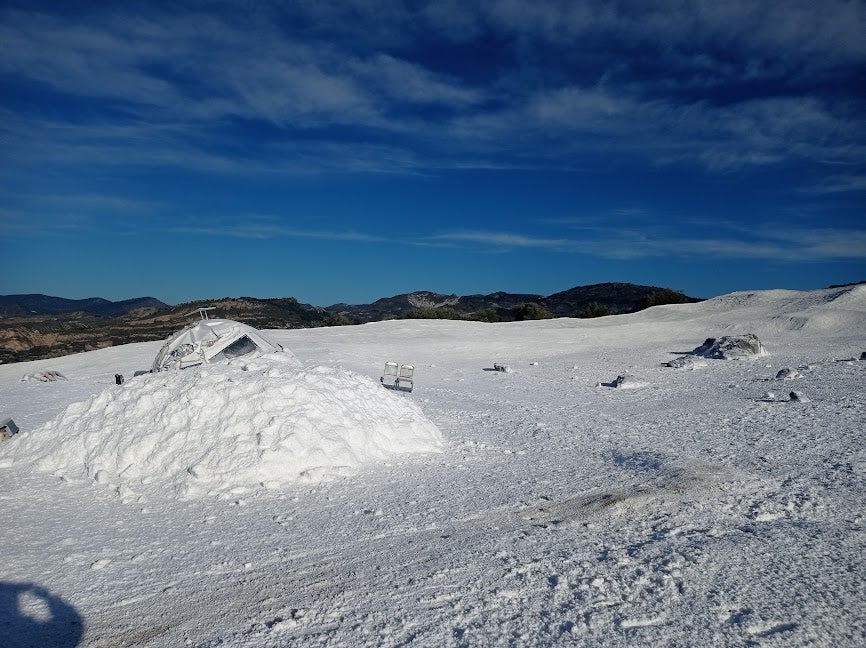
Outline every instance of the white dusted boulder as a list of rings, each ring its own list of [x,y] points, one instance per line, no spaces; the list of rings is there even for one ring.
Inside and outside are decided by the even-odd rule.
[[[684,355],[663,363],[662,366],[671,367],[671,368],[693,370],[702,367],[706,367],[707,363],[705,359],[691,355]]]
[[[737,359],[768,355],[757,336],[751,333],[737,336],[724,336],[720,338],[707,338],[703,344],[692,351],[692,355],[715,359]]]

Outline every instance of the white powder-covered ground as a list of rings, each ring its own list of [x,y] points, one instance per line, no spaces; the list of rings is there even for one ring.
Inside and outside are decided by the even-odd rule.
[[[395,453],[439,451],[442,446],[440,433],[414,402],[395,395],[370,378],[328,367],[299,370],[266,356],[251,363],[238,362],[143,375],[108,388],[82,402],[74,403],[47,424],[24,433],[0,449],[0,466],[24,464],[66,479],[87,479],[114,489],[125,501],[144,502],[141,486],[153,486],[157,493],[186,497],[206,495],[238,495],[261,486],[273,488],[300,478],[313,479],[348,473],[371,460],[381,460]]]
[[[866,286],[821,291],[736,293],[699,304],[660,307],[628,316],[499,324],[435,321],[396,321],[341,328],[268,332],[300,359],[305,367],[206,367],[199,372],[138,377],[116,387],[113,374],[148,368],[160,343],[135,344],[57,359],[0,366],[0,412],[13,416],[23,434],[0,445],[0,548],[0,644],[11,646],[341,646],[345,645],[858,646],[866,643],[866,432]],[[738,360],[703,359],[679,369],[661,366],[716,337],[756,333],[769,355]],[[387,391],[375,382],[388,360],[416,364],[416,390],[410,394]],[[302,461],[305,444],[340,455],[337,461]],[[67,380],[42,383],[20,379],[39,371],[59,371]],[[635,376],[633,390],[605,387],[617,376]],[[195,446],[214,443],[194,458],[182,435]],[[305,431],[291,446],[287,429]],[[807,396],[808,402],[789,400],[792,390]],[[509,365],[511,373],[493,371],[494,363]]]

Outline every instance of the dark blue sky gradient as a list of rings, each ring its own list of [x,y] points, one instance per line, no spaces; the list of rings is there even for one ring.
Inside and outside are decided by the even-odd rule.
[[[551,293],[581,284],[621,281],[668,286],[706,297],[736,290],[771,288],[809,289],[866,278],[866,2],[631,2],[517,1],[372,3],[360,0],[292,2],[3,2],[0,11],[0,232],[8,255],[0,279],[0,294],[38,292],[74,298],[152,295],[169,302],[230,295],[291,296],[312,304],[358,303],[414,289],[467,294],[497,291]]]

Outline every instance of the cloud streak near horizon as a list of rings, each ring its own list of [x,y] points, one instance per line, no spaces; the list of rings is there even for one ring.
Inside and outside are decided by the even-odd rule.
[[[433,240],[458,244],[474,244],[493,249],[504,249],[524,247],[578,254],[585,254],[608,259],[635,259],[655,257],[670,257],[691,258],[709,255],[721,259],[765,259],[779,261],[798,261],[809,262],[839,259],[855,259],[866,260],[866,230],[800,229],[786,230],[784,225],[779,225],[779,229],[753,233],[751,238],[720,236],[718,232],[708,232],[704,238],[688,238],[666,232],[661,228],[636,230],[620,229],[599,229],[591,235],[582,238],[560,239],[536,238],[524,235],[504,232],[478,231],[456,232],[434,236]]]

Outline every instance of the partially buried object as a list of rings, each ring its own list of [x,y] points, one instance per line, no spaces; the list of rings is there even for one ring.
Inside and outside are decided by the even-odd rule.
[[[19,429],[11,418],[0,416],[0,442],[7,440],[19,432]]]

